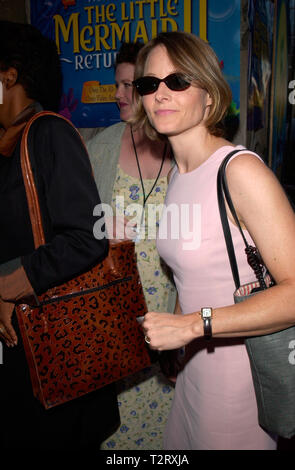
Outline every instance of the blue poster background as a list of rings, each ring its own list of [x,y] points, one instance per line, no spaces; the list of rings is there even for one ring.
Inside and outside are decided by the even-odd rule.
[[[60,111],[78,127],[104,127],[120,121],[117,106],[113,99],[114,91],[114,65],[116,53],[119,49],[121,41],[129,41],[140,40],[145,42],[163,30],[171,30],[176,29],[191,32],[209,41],[218,56],[226,78],[230,85],[233,93],[232,114],[238,114],[240,106],[240,0],[129,0],[121,2],[107,0],[29,0],[30,12],[30,22],[44,34],[56,41],[59,49],[64,80],[63,95]]]

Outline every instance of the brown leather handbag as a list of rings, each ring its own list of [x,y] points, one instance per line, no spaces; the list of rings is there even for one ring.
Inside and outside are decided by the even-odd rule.
[[[144,341],[144,336],[136,317],[144,315],[147,310],[136,262],[135,248],[133,241],[123,241],[110,247],[107,258],[88,271],[67,282],[50,289],[35,299],[25,299],[16,306],[16,311],[30,372],[34,396],[48,409],[76,398],[130,375],[150,365],[150,357]],[[35,248],[45,243],[38,196],[32,171],[27,145],[29,129],[33,122],[41,116],[48,114],[64,119],[61,115],[47,112],[41,112],[32,117],[26,126],[21,143],[21,163],[34,238]]]

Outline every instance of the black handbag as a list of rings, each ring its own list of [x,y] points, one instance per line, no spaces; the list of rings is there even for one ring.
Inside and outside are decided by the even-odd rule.
[[[267,431],[286,438],[291,438],[295,433],[295,356],[294,352],[295,344],[295,327],[291,327],[275,333],[246,338],[245,343],[250,362],[257,403],[259,424]],[[274,285],[274,282],[267,270],[256,247],[250,246],[245,237],[236,214],[227,185],[225,170],[228,162],[233,155],[239,151],[235,150],[229,153],[220,165],[217,180],[217,187],[219,210],[231,268],[236,288],[234,295],[234,302],[238,303]],[[248,263],[254,271],[257,281],[250,283],[241,286],[236,258],[226,211],[224,197],[244,240]]]

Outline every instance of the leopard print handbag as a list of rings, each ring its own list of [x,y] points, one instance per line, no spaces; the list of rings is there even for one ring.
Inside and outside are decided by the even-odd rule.
[[[145,314],[147,310],[136,262],[134,243],[128,240],[110,246],[109,254],[107,258],[88,271],[63,284],[50,289],[36,298],[24,299],[15,307],[29,368],[34,396],[48,409],[74,399],[134,373],[150,365],[150,357],[144,341],[143,332],[136,318]],[[30,126],[40,115],[55,114],[47,112],[42,112],[35,115],[26,126],[21,143],[21,162],[34,238],[36,248],[45,242],[38,198],[28,152],[27,140]]]

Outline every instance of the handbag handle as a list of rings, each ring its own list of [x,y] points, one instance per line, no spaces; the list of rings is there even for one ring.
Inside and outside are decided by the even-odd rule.
[[[25,127],[21,141],[21,166],[26,195],[28,203],[29,212],[33,235],[34,243],[36,249],[41,245],[45,245],[45,238],[40,208],[39,199],[32,170],[28,148],[28,137],[29,131],[33,123],[39,118],[43,116],[54,116],[64,120],[70,124],[76,131],[79,135],[84,146],[85,145],[79,133],[70,121],[64,117],[56,113],[49,111],[42,111],[35,114],[28,122]]]
[[[36,249],[40,246],[45,244],[45,238],[43,226],[39,200],[34,177],[31,165],[28,147],[28,136],[30,128],[34,121],[43,116],[54,116],[64,120],[73,127],[79,136],[84,147],[88,155],[88,153],[85,144],[80,134],[73,124],[66,118],[56,113],[49,111],[42,111],[35,114],[28,122],[25,127],[21,141],[21,166],[25,189],[28,204],[29,212],[33,235],[34,243]],[[121,277],[121,273],[118,271],[118,267],[115,265],[113,256],[108,256],[105,261],[108,263],[110,276],[116,279]],[[120,243],[130,243],[129,239]],[[112,246],[110,252],[114,249]]]
[[[225,198],[235,222],[242,236],[245,246],[245,250],[248,263],[253,270],[262,290],[267,288],[264,278],[264,274],[265,266],[256,247],[249,245],[246,239],[242,229],[233,204],[228,187],[226,176],[226,167],[228,162],[234,154],[235,154],[241,150],[234,150],[227,155],[222,162],[219,168],[217,178],[217,193],[220,216],[224,235],[228,254],[231,268],[236,288],[237,290],[240,286],[240,281],[237,263],[229,224],[225,204]]]

